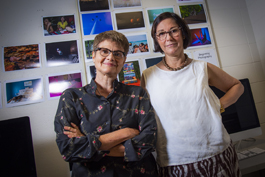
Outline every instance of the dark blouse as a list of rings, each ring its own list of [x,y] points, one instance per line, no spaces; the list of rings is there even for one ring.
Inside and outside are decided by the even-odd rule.
[[[155,149],[156,141],[156,134],[157,130],[153,107],[151,105],[147,93],[141,87],[125,85],[115,80],[113,84],[114,88],[107,98],[96,95],[96,84],[92,78],[91,83],[81,88],[74,88],[68,89],[61,95],[54,123],[55,127],[57,145],[64,160],[69,162],[73,162],[72,173],[72,177],[109,176],[120,176],[124,177],[135,176],[157,176],[156,163],[152,153]],[[99,136],[125,127],[134,128],[139,130],[140,134],[124,142],[125,150],[125,157],[115,157],[107,156],[108,151],[100,151],[101,142],[98,140]],[[63,134],[63,126],[70,126],[71,121],[79,126],[80,130],[85,136],[74,138],[69,138]]]

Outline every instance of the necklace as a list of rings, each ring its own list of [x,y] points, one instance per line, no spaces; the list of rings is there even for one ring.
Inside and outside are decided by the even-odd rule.
[[[185,55],[185,60],[183,64],[179,67],[175,68],[173,68],[169,66],[168,65],[165,60],[165,58],[164,56],[162,61],[166,68],[170,70],[171,71],[177,71],[182,69],[186,66],[188,57],[187,54],[183,54]]]

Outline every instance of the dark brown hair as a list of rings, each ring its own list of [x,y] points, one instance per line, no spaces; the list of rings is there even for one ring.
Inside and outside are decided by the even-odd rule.
[[[125,35],[121,33],[116,31],[110,30],[111,31],[106,31],[99,34],[95,37],[93,44],[93,50],[96,50],[98,47],[99,43],[100,43],[106,40],[110,40],[117,43],[118,45],[124,49],[124,52],[127,57],[127,54],[129,50],[129,44],[128,40],[125,36]]]
[[[183,48],[185,49],[190,45],[191,41],[191,35],[190,30],[188,26],[184,20],[177,15],[178,14],[167,12],[163,12],[165,13],[161,13],[154,21],[152,26],[151,35],[153,39],[154,43],[154,52],[159,52],[164,53],[164,51],[163,51],[158,43],[156,36],[156,31],[157,27],[161,21],[166,20],[164,19],[172,18],[181,29],[183,40]]]

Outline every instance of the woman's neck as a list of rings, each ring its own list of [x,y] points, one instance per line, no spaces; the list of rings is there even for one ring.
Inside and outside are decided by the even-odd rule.
[[[106,75],[102,76],[101,76],[97,74],[95,80],[96,85],[97,83],[97,92],[95,92],[99,95],[106,97],[110,94],[113,89],[113,83],[116,78],[107,76]]]
[[[165,56],[165,60],[168,65],[173,68],[177,68],[181,66],[182,66],[185,61],[185,56],[183,51],[182,53],[181,53],[177,55],[172,56],[166,55]]]

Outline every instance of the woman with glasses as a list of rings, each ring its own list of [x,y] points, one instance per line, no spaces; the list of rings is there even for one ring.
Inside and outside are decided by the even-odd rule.
[[[154,151],[156,143],[156,122],[153,109],[147,94],[143,88],[134,86],[125,85],[117,81],[117,75],[121,70],[125,62],[129,47],[128,39],[121,33],[114,31],[108,31],[98,34],[94,39],[92,56],[96,71],[96,77],[91,80],[90,84],[80,88],[72,88],[65,90],[60,98],[55,120],[56,142],[64,160],[73,163],[72,170],[72,176],[85,177],[97,177],[101,176],[116,177],[134,176],[141,177],[153,177],[157,176],[156,163],[152,153]]]
[[[240,81],[232,77],[217,67],[209,63],[192,59],[187,56],[184,51],[190,44],[191,37],[189,28],[185,22],[177,14],[166,12],[159,15],[155,20],[153,24],[151,33],[155,46],[155,52],[160,52],[165,55],[161,62],[145,70],[141,79],[141,84],[148,92],[150,99],[158,118],[157,121],[158,130],[157,145],[157,161],[159,165],[159,176],[168,177],[176,176],[211,177],[233,177],[240,176],[240,172],[238,166],[237,156],[228,133],[223,126],[220,113],[227,107],[236,102],[242,93],[244,89]],[[219,100],[212,91],[209,85],[214,86],[227,93]]]

